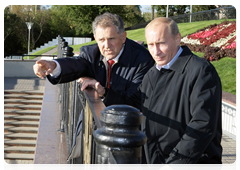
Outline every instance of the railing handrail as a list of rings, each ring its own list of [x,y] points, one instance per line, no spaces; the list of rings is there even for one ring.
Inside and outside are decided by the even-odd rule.
[[[34,55],[20,54],[22,55],[14,54],[4,54],[4,58],[10,57],[11,60],[13,56],[21,57],[21,60],[24,60],[24,57],[28,57],[26,56],[30,57],[32,56],[39,57],[53,57],[53,59],[57,57],[57,55],[47,55],[49,54],[45,55]]]
[[[218,8],[214,9],[201,11],[192,13],[188,13],[179,15],[169,16],[169,18],[172,18],[175,22],[179,23],[186,22],[202,21],[207,20],[211,20],[216,19],[214,20],[225,19],[236,19],[236,8],[234,7],[221,7],[223,8]],[[221,19],[219,15],[219,14],[225,14],[221,16]],[[196,17],[194,18],[188,19],[191,17]],[[217,13],[218,13],[218,15],[214,15]],[[207,15],[204,17],[202,16]],[[231,13],[232,11],[233,13]],[[234,13],[234,15],[232,14]],[[225,12],[227,13],[224,13]],[[224,18],[225,17],[227,18]]]
[[[95,120],[97,128],[101,128],[102,126],[102,125],[100,121],[100,112],[106,107],[104,103],[102,101],[98,96],[97,92],[93,89],[91,88],[87,88],[83,93],[86,99],[89,104],[89,106],[93,115],[94,120]]]

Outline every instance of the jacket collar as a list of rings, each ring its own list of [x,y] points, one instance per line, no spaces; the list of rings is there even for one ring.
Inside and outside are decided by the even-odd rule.
[[[183,73],[184,70],[189,60],[192,56],[192,52],[190,50],[187,46],[181,46],[183,50],[182,52],[175,62],[174,62],[170,68],[171,70]]]

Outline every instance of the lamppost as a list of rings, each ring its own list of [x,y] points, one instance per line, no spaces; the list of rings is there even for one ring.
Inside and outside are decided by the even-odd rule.
[[[166,16],[167,19],[168,17],[169,5],[167,5]]]
[[[28,55],[29,55],[30,43],[30,30],[33,24],[32,22],[26,22],[26,24],[29,30],[28,43]],[[29,60],[29,56],[28,57]]]
[[[192,5],[190,5],[190,24],[192,21]]]

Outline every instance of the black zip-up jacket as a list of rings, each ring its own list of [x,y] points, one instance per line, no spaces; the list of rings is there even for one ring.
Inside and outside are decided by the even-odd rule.
[[[142,46],[135,42],[127,38],[125,44],[124,50],[119,59],[117,63],[113,65],[111,72],[110,87],[104,100],[105,105],[108,106],[114,104],[128,104],[118,98],[117,96],[131,96],[135,92],[136,92],[138,87],[141,83],[144,76],[150,68],[154,65],[154,61],[151,56],[148,50]],[[54,78],[49,75],[47,78],[52,84],[56,84],[69,82],[85,76],[93,78],[97,80],[104,87],[106,87],[107,77],[107,71],[106,60],[101,54],[97,44],[86,46],[81,47],[80,51],[80,55],[78,57],[64,58],[56,59],[59,64],[60,64],[62,72],[57,78]]]

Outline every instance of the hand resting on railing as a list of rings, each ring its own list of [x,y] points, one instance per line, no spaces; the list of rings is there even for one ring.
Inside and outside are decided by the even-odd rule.
[[[84,91],[87,87],[91,87],[91,88],[95,89],[99,96],[100,97],[102,97],[105,93],[105,88],[101,86],[101,84],[94,79],[92,78],[86,77],[82,77],[80,78],[76,81],[82,83],[81,91]]]

